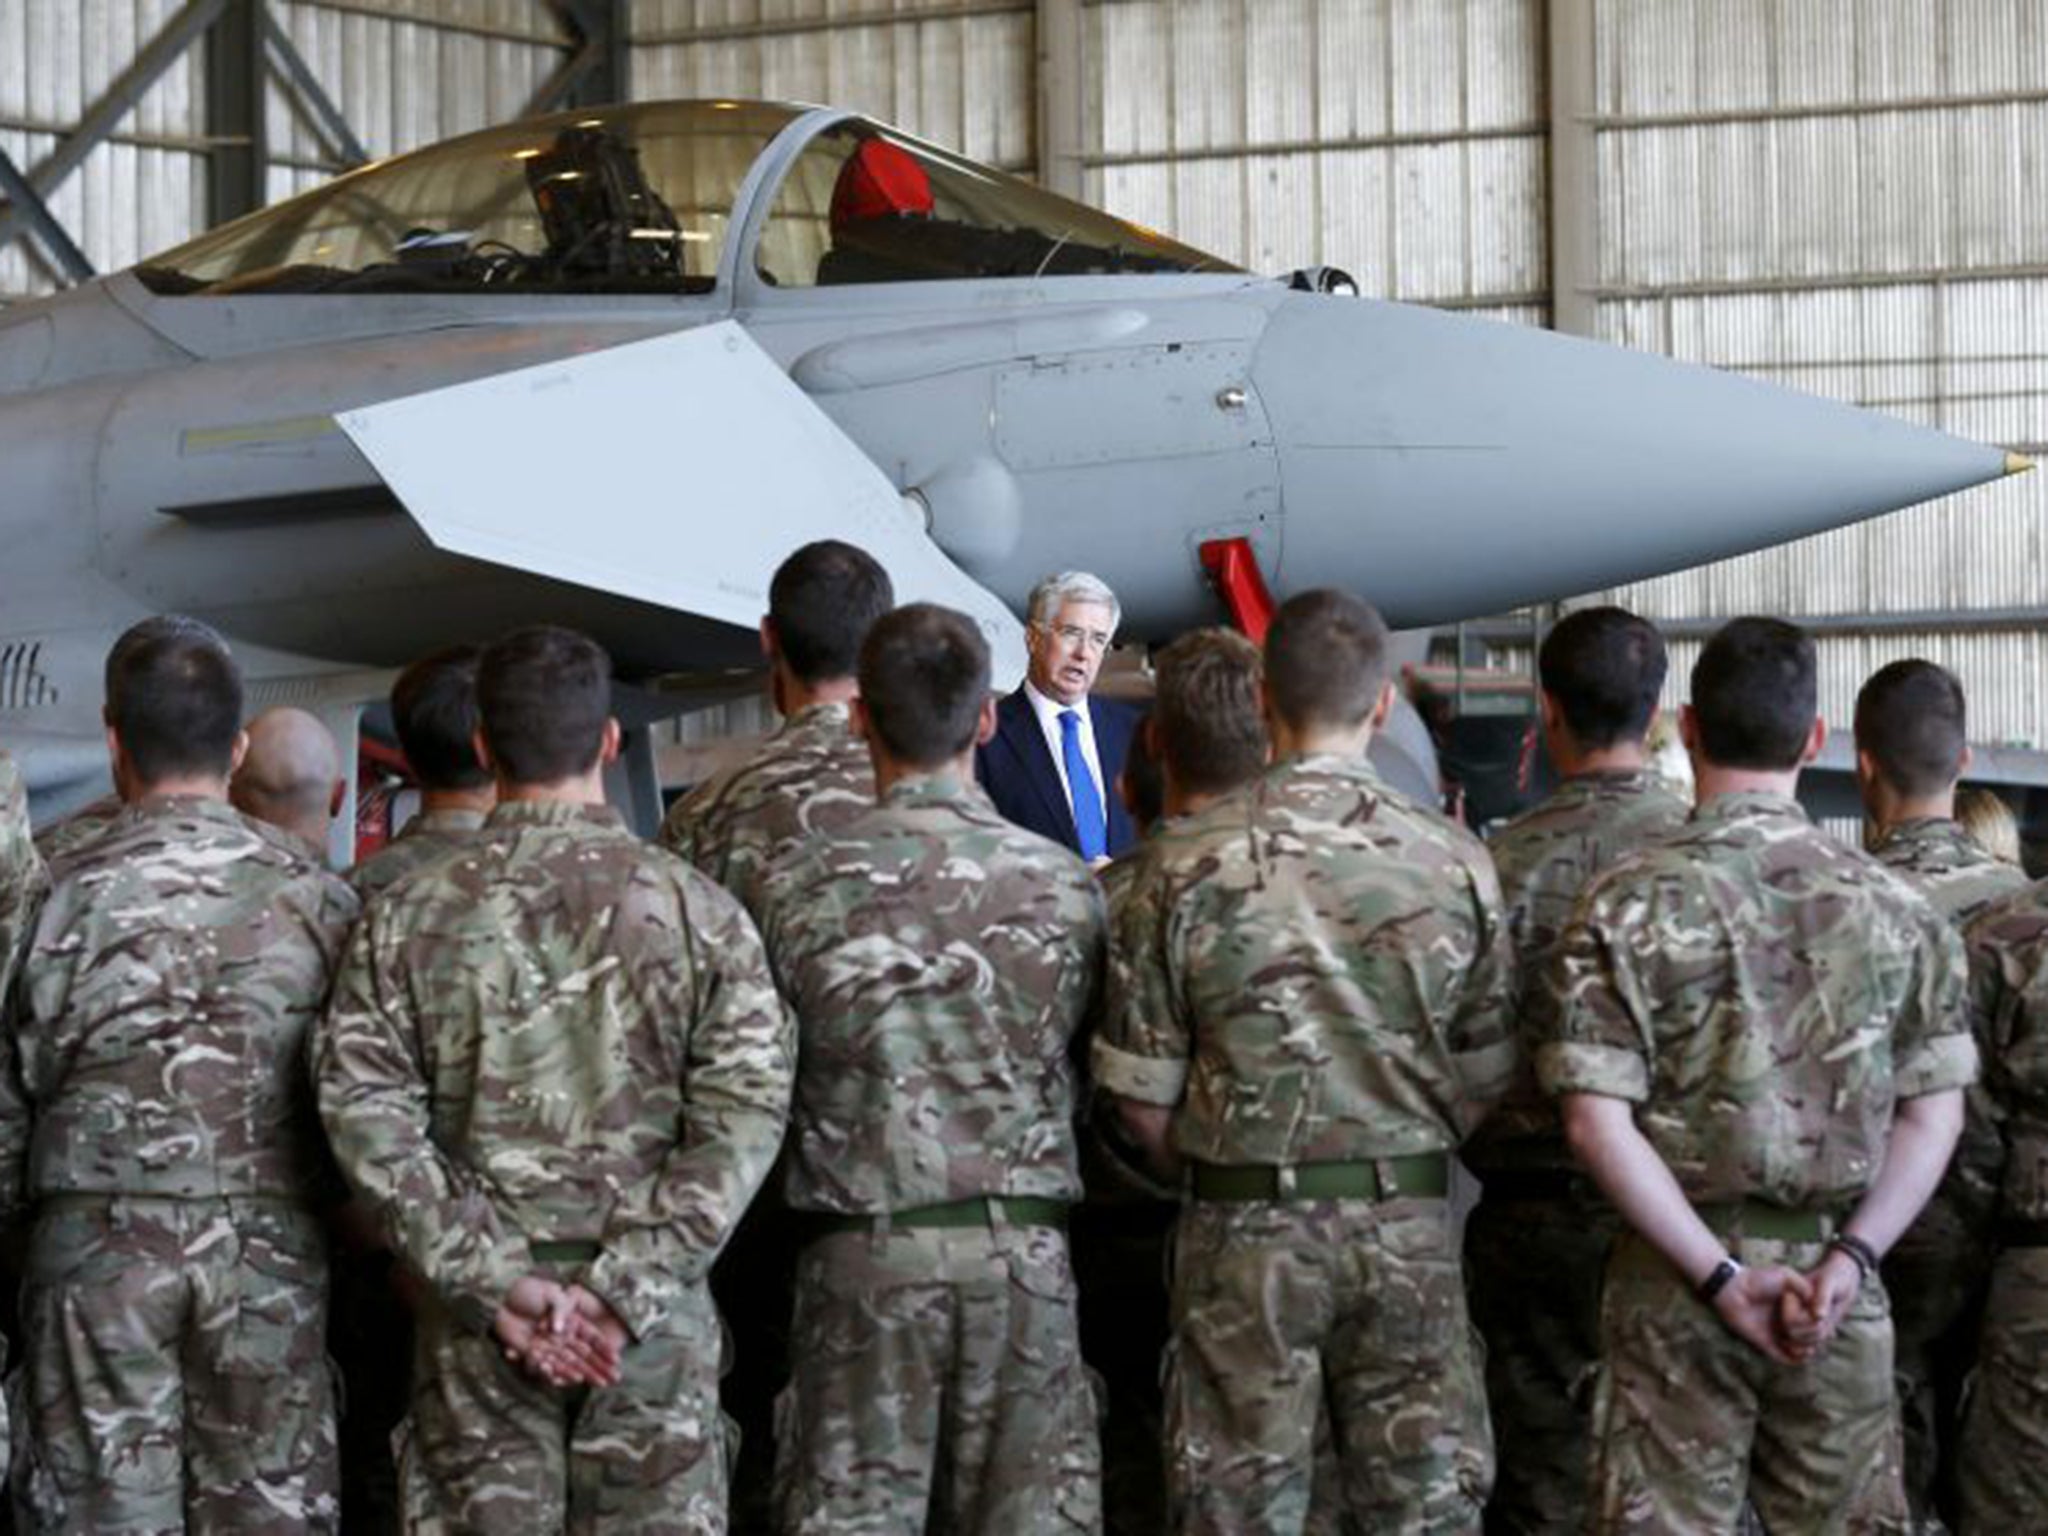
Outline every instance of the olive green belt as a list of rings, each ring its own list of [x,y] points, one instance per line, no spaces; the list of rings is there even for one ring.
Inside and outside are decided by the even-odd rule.
[[[600,1256],[603,1246],[595,1240],[544,1240],[529,1242],[529,1250],[532,1260],[537,1263],[572,1264],[590,1263]]]
[[[1016,1226],[1065,1228],[1069,1210],[1066,1201],[1046,1197],[1024,1196],[982,1196],[881,1214],[805,1213],[813,1237],[849,1232],[876,1232],[906,1230],[989,1228]]]
[[[1736,1235],[1772,1241],[1815,1243],[1824,1241],[1840,1228],[1842,1218],[1835,1211],[1794,1209],[1753,1201],[1707,1203],[1696,1208],[1708,1228],[1723,1236]]]
[[[1195,1200],[1212,1202],[1353,1199],[1381,1201],[1399,1198],[1444,1198],[1449,1190],[1449,1160],[1446,1153],[1424,1153],[1363,1161],[1319,1162],[1276,1166],[1193,1163],[1188,1186]]]

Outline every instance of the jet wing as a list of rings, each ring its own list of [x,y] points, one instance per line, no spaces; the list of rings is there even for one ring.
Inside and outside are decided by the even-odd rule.
[[[1026,667],[1022,625],[1000,600],[966,575],[929,537],[920,516],[873,463],[734,322],[727,321],[392,400],[341,414],[336,419],[437,548],[588,588],[751,628],[766,610],[769,580],[782,559],[805,542],[835,536],[865,548],[887,569],[899,601],[932,601],[964,611],[989,640],[997,686],[1013,687]]]

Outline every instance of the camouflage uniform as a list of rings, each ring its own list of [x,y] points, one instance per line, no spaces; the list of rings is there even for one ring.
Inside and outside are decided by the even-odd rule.
[[[364,1231],[371,1219],[356,1205],[343,1217],[343,1239],[333,1254],[329,1349],[341,1372],[345,1411],[339,1424],[343,1518],[350,1536],[376,1536],[401,1529],[401,1507],[392,1441],[406,1414],[410,1394],[412,1315],[405,1295],[419,1283],[402,1272],[389,1249]],[[348,870],[346,877],[365,903],[418,870],[466,845],[482,826],[487,812],[467,809],[420,810],[386,845]]]
[[[669,809],[659,840],[738,896],[758,919],[761,883],[775,861],[814,833],[833,831],[873,807],[873,776],[866,744],[852,731],[850,707],[843,703],[821,703],[798,711],[746,761],[699,786]],[[733,1484],[733,1525],[740,1533],[765,1532],[774,1526],[773,1411],[789,1372],[789,1328],[801,1234],[794,1230],[773,1182],[752,1205],[712,1274],[713,1291],[732,1336],[733,1357],[724,1388],[725,1406],[740,1430]]]
[[[1897,876],[1819,832],[1790,798],[1747,792],[1713,798],[1677,836],[1620,862],[1589,889],[1559,951],[1537,1065],[1547,1090],[1622,1098],[1692,1204],[1744,1263],[1814,1268],[1832,1231],[1873,1183],[1885,1155],[1897,1100],[1968,1085],[1976,1055],[1963,1024],[1960,941],[1938,914]],[[1734,1336],[1662,1257],[1631,1233],[1615,1246],[1601,1303],[1602,1374],[1597,1400],[1593,1530],[1713,1532],[1734,1530],[1746,1490],[1766,1529],[1822,1533],[1847,1528],[1852,1493],[1880,1529],[1904,1517],[1894,1432],[1891,1326],[1883,1284],[1869,1279],[1825,1351],[1803,1368],[1780,1367]]]
[[[53,865],[92,841],[120,815],[123,805],[117,795],[109,794],[93,801],[35,833],[35,846],[45,866]]]
[[[346,876],[365,902],[415,871],[466,845],[483,826],[487,813],[464,809],[423,810],[406,823],[399,833],[382,848],[354,866]]]
[[[1099,986],[1103,922],[1099,895],[1085,866],[1069,852],[1005,822],[974,786],[938,775],[897,783],[871,812],[777,864],[763,890],[763,925],[776,974],[798,1015],[802,1049],[786,1173],[787,1203],[818,1232],[799,1264],[792,1379],[779,1447],[787,1531],[848,1536],[887,1532],[1010,1533],[1099,1529],[1099,1464],[1092,1399],[1078,1351],[1074,1285],[1060,1217],[1078,1193],[1071,1046]]]
[[[44,868],[32,841],[25,786],[10,756],[0,750],[0,1008],[5,1006],[20,946],[25,942],[28,926],[47,885]],[[10,1438],[6,1398],[0,1394],[0,1482],[5,1479]],[[5,1364],[5,1339],[0,1337],[0,1366]]]
[[[1516,1056],[1507,1004],[1510,961],[1494,873],[1482,847],[1460,828],[1388,791],[1365,762],[1318,755],[1278,766],[1241,794],[1157,832],[1113,934],[1108,1020],[1092,1052],[1098,1082],[1125,1098],[1173,1109],[1172,1142],[1195,1165],[1177,1237],[1167,1395],[1174,1519],[1182,1532],[1299,1532],[1311,1506],[1313,1438],[1321,1411],[1329,1416],[1349,1519],[1360,1530],[1475,1531],[1494,1468],[1476,1345],[1468,1320],[1447,1186],[1447,1155],[1512,1078]],[[1311,1197],[1323,1180],[1373,1180],[1380,1197]]]
[[[604,807],[525,802],[499,805],[470,845],[386,892],[368,911],[350,944],[314,1054],[322,1114],[345,1173],[378,1214],[394,1247],[431,1285],[434,1300],[419,1319],[405,1494],[420,1524],[478,1532],[542,1529],[709,1533],[725,1529],[725,1477],[716,1404],[717,1329],[703,1277],[774,1157],[791,1082],[793,1039],[750,922],[734,900],[670,856],[639,841]],[[505,1361],[488,1330],[511,1284],[532,1271],[579,1282],[604,1299],[631,1333],[621,1385],[572,1394],[551,1389]]]
[[[874,782],[866,745],[852,731],[849,705],[826,702],[807,707],[785,721],[748,761],[702,784],[671,808],[660,831],[660,841],[734,894],[758,917],[762,882],[774,862],[816,831],[835,831],[873,806]]]
[[[1486,1521],[1490,1532],[1576,1534],[1584,1528],[1591,1461],[1591,1393],[1598,1356],[1600,1279],[1620,1221],[1591,1182],[1575,1172],[1554,1104],[1535,1081],[1535,1010],[1525,1002],[1518,1012],[1524,1063],[1506,1099],[1467,1145],[1463,1158],[1485,1187],[1465,1233],[1465,1265],[1473,1317],[1487,1345],[1485,1378],[1500,1467]],[[1623,855],[1677,831],[1690,809],[1647,770],[1590,773],[1568,779],[1547,799],[1502,830],[1491,842],[1523,999],[1540,987],[1576,901],[1592,877]]]
[[[336,1514],[332,1385],[325,1355],[325,1232],[308,1204],[331,1180],[304,1076],[304,1046],[358,903],[343,882],[300,854],[295,842],[207,797],[160,797],[126,810],[53,870],[54,886],[35,922],[0,1063],[0,1189],[37,1212],[22,1305],[26,1357],[19,1399],[17,1486],[26,1527],[37,1531],[332,1530]]]
[[[1938,1531],[1936,1504],[1952,1511],[1955,1441],[1964,1380],[1976,1355],[1978,1328],[1991,1265],[1991,1232],[2003,1149],[1978,1084],[1969,1090],[1965,1131],[1942,1182],[1922,1213],[1883,1260],[1883,1277],[1893,1310],[1896,1373],[1904,1443],[1905,1487],[1915,1524]],[[1959,931],[1990,904],[2027,886],[2025,873],[1988,853],[1954,820],[1927,818],[1890,827],[1870,853],[1912,883]]]
[[[2037,885],[1985,911],[1968,929],[1973,1021],[1984,1057],[1986,1087],[2002,1133],[2004,1158],[1997,1199],[1997,1249],[1959,1445],[1960,1529],[1966,1533],[2020,1533],[2048,1528],[2048,1306],[2048,886]]]

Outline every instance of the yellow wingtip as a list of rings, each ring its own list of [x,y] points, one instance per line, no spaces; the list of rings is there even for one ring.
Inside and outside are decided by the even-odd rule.
[[[2024,454],[2010,451],[2006,454],[2004,472],[2007,476],[2032,471],[2036,466],[2035,460]]]

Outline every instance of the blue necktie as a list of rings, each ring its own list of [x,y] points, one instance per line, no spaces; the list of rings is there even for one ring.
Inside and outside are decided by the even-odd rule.
[[[1061,710],[1062,748],[1080,854],[1090,862],[1106,854],[1106,828],[1104,807],[1100,792],[1088,765],[1080,736],[1080,721],[1076,711]]]

